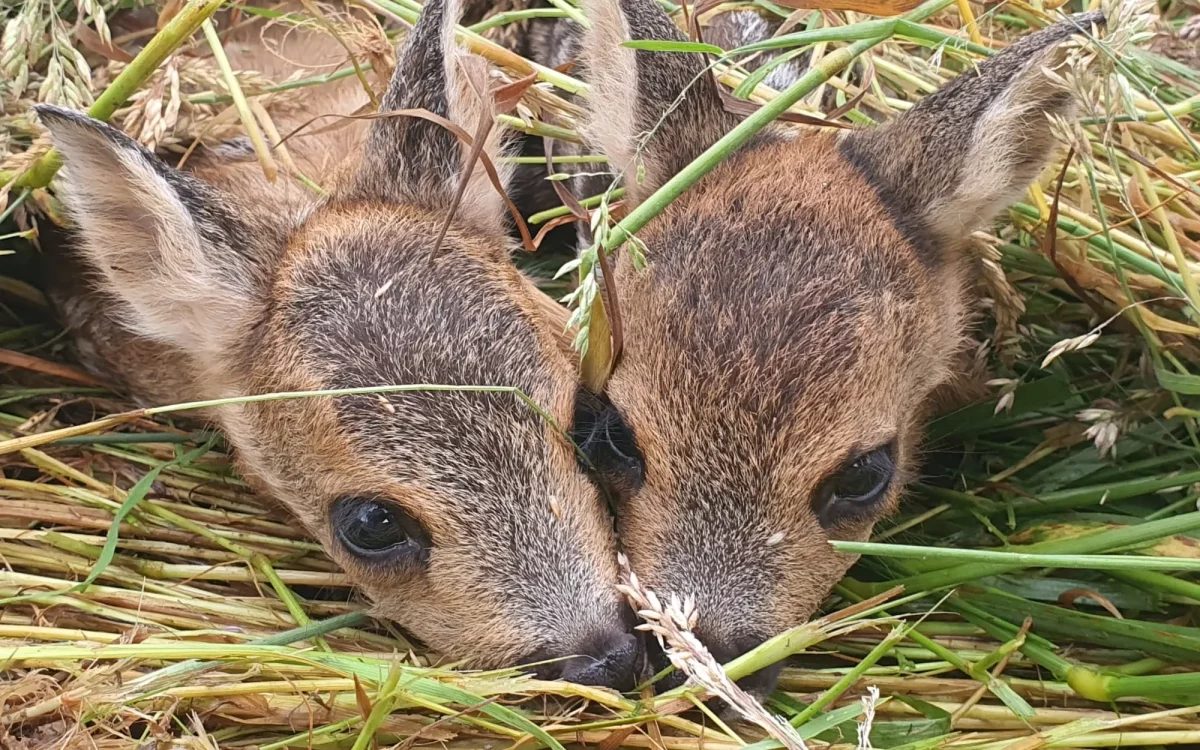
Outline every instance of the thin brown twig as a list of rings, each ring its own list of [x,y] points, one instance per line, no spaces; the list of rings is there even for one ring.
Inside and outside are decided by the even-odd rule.
[[[1076,281],[1074,277],[1058,260],[1057,253],[1058,220],[1059,208],[1062,190],[1070,163],[1074,155],[1074,146],[1068,150],[1059,174],[1052,200],[1050,204],[1045,237],[1043,243],[1043,250],[1045,255],[1049,259],[1064,282],[1068,284],[1073,293],[1098,315],[1103,319],[1106,315],[1103,307]]]
[[[378,113],[355,115],[329,114],[318,115],[300,124],[280,140],[280,144],[285,143],[318,120],[329,118],[339,118],[351,120],[371,120],[395,117],[414,117],[432,122],[445,128],[454,134],[465,144],[472,145],[475,140],[464,129],[449,120],[423,108],[414,108]],[[482,164],[493,186],[504,202],[527,246],[532,246],[532,238],[520,212],[507,194],[494,163],[486,152],[481,150],[479,154],[479,163]]]
[[[112,384],[99,379],[76,367],[46,360],[27,354],[7,349],[0,349],[0,365],[14,367],[68,380],[86,386],[110,389]]]

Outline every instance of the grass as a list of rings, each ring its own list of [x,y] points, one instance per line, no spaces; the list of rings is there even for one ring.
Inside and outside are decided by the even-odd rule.
[[[1200,441],[1199,190],[1200,72],[1159,52],[1174,49],[1165,37],[1130,40],[1113,31],[1090,65],[1113,85],[1088,100],[1078,126],[1057,126],[1073,157],[1059,162],[973,246],[982,270],[979,360],[992,376],[993,395],[930,424],[925,466],[900,515],[879,526],[871,542],[841,545],[864,556],[826,602],[823,617],[781,635],[726,667],[732,678],[789,657],[769,707],[807,743],[855,745],[863,721],[875,747],[1033,748],[1197,745],[1200,739]],[[442,743],[455,748],[597,746],[686,750],[776,747],[759,728],[700,712],[688,692],[623,694],[518,675],[457,670],[368,613],[342,573],[277,508],[250,492],[233,471],[222,439],[169,408],[137,410],[72,367],[35,282],[29,208],[57,211],[47,187],[59,164],[27,113],[35,98],[82,103],[95,116],[134,126],[151,110],[135,93],[156,85],[163,63],[182,45],[200,57],[182,77],[178,117],[159,146],[182,153],[197,136],[240,132],[236,111],[208,130],[229,106],[244,112],[355,72],[353,68],[273,82],[220,67],[220,25],[205,27],[220,1],[189,2],[128,64],[104,61],[87,31],[104,39],[117,2],[47,3],[0,5],[8,30],[0,57],[0,252],[0,444],[0,744],[7,748],[144,746],[167,740],[189,748],[354,748]],[[844,119],[858,125],[898,112],[997,47],[1045,23],[1045,7],[1015,0],[965,19],[960,1],[931,0],[897,20],[852,13],[802,13],[798,30],[755,47],[821,51],[808,76],[786,91],[773,92],[727,57],[716,66],[723,82],[765,106],[604,235],[614,248],[760,126],[787,109],[812,116],[862,95]],[[517,19],[578,14],[566,0],[538,12],[511,11],[462,31],[461,39],[515,78],[534,73],[549,85],[532,91],[527,131],[574,138],[577,107],[560,95],[587,91],[570,73],[539,68],[488,41],[487,33]],[[416,18],[415,0],[371,0],[382,21]],[[89,71],[73,67],[57,82],[50,62],[71,48],[88,49]],[[552,255],[527,262],[547,277],[565,259]],[[1184,5],[1164,1],[1162,16],[1178,26]],[[548,209],[534,223],[562,218],[567,209]],[[605,210],[612,193],[584,203]],[[763,12],[790,12],[761,0]]]

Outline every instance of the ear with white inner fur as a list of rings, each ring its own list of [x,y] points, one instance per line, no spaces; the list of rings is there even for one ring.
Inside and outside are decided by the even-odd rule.
[[[454,29],[460,9],[456,0],[427,0],[417,23],[407,37],[379,112],[421,108],[458,125],[473,139],[481,120],[496,117],[484,59],[458,50],[454,43]],[[460,138],[440,124],[409,115],[384,116],[372,123],[358,176],[339,198],[370,199],[417,205],[443,211],[454,198],[470,150]],[[507,217],[505,205],[480,163],[476,163],[455,216],[487,233],[503,233]],[[483,150],[496,165],[503,183],[507,183],[507,170],[495,160],[504,153],[507,139],[499,127],[491,128]]]
[[[585,129],[586,139],[606,155],[614,170],[624,170],[630,202],[636,203],[662,184],[738,123],[737,117],[725,111],[715,82],[708,72],[704,56],[698,53],[654,52],[630,49],[621,45],[628,40],[686,40],[655,0],[584,0],[591,27],[584,35],[581,57],[590,88],[589,101],[590,120]],[[638,154],[639,141],[649,134],[649,138]],[[645,172],[639,182],[639,161]]]
[[[994,218],[995,214],[1018,197],[1038,175],[1056,149],[1047,115],[1069,115],[1073,109],[1073,98],[1045,75],[1044,68],[1054,63],[1058,45],[1075,34],[1086,32],[1105,21],[1100,12],[1079,14],[1029,36],[963,74],[901,116],[877,129],[846,133],[839,142],[840,151],[874,187],[879,198],[900,227],[921,247],[932,253],[951,248]]]
[[[240,212],[231,198],[197,179],[173,169],[123,133],[75,111],[42,104],[36,109],[64,160],[65,169],[60,178],[64,201],[77,228],[80,249],[99,274],[99,286],[128,306],[128,314],[119,317],[130,330],[198,355],[222,353],[240,333],[239,323],[251,321],[259,307],[267,269],[254,252],[279,231],[265,226]]]

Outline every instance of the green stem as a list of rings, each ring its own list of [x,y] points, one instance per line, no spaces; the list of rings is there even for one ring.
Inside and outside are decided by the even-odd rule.
[[[390,713],[396,701],[397,687],[402,671],[393,665],[384,683],[376,694],[374,705],[366,719],[363,727],[351,749],[353,750],[364,750],[371,743],[383,722]]]
[[[1189,581],[1182,578],[1161,573],[1138,570],[1111,570],[1108,575],[1139,587],[1153,589],[1181,596],[1191,600],[1195,605],[1200,605],[1200,584]]]
[[[1160,703],[1193,706],[1200,702],[1200,673],[1192,672],[1162,675],[1128,675],[1105,673],[1083,665],[1075,665],[1067,671],[1067,682],[1076,693],[1086,699],[1103,703],[1110,703],[1120,698],[1136,697]]]
[[[803,47],[822,42],[849,42],[893,35],[938,46],[966,50],[985,57],[994,55],[995,51],[956,36],[920,25],[916,22],[923,19],[906,17],[899,19],[878,19],[840,26],[805,30],[738,47],[727,52],[728,56],[738,56],[768,50]]]
[[[510,11],[498,13],[466,29],[471,32],[478,34],[499,26],[530,19],[561,18],[566,17],[567,13],[556,8],[537,8],[517,11]]]
[[[554,164],[607,164],[607,156],[590,154],[575,156],[554,156],[550,161]],[[543,156],[520,156],[516,157],[500,157],[496,161],[500,163],[524,165],[546,165],[547,159]]]
[[[571,209],[565,206],[562,206],[540,212],[529,217],[527,224],[538,225],[557,217],[569,214]],[[594,196],[581,200],[580,203],[583,208],[592,208],[598,205],[607,198],[612,199],[618,199],[625,194],[625,188],[618,188],[610,193]]]
[[[1027,515],[1041,515],[1078,509],[1106,502],[1113,502],[1186,486],[1200,481],[1200,470],[1146,479],[1137,479],[1120,482],[1062,490],[1042,494],[1031,500],[1011,504],[1014,511]]]
[[[965,675],[988,687],[991,692],[1018,716],[1028,717],[1034,715],[1034,711],[1027,701],[1014,691],[1003,678],[993,675],[985,669],[979,669],[956,652],[938,642],[913,627],[906,633],[909,639],[935,656],[951,665]],[[864,598],[846,586],[850,579],[845,579],[834,589],[841,595],[850,601],[859,602]]]
[[[552,5],[577,24],[586,29],[590,29],[590,22],[580,10],[572,5],[568,0],[546,0]]]
[[[88,435],[64,438],[52,444],[57,445],[121,445],[144,444],[184,444],[204,441],[211,438],[211,435],[203,433],[184,435],[173,433],[110,433],[112,434]]]
[[[640,230],[669,204],[743,145],[754,135],[771,123],[814,89],[874,46],[888,39],[894,32],[896,20],[892,19],[882,24],[878,35],[859,40],[846,47],[842,47],[825,56],[811,69],[773,100],[751,114],[636,207],[619,223],[611,229],[604,243],[604,250],[611,252]],[[902,17],[906,21],[919,22],[947,7],[954,0],[929,0]]]
[[[551,68],[527,61],[537,75],[537,79],[551,84],[569,93],[586,96],[588,87],[578,80]],[[423,6],[416,0],[371,0],[372,4],[378,6],[414,25]],[[460,26],[456,26],[456,35],[461,39],[469,39],[485,45],[497,46],[479,34]]]
[[[1093,554],[1149,542],[1168,536],[1200,530],[1200,511],[1173,517],[1080,536],[1063,540],[1054,540],[1026,546],[1026,550],[1036,553],[1079,554]],[[876,584],[876,588],[883,589],[902,584],[908,591],[929,591],[956,586],[990,576],[1011,572],[1028,566],[1022,564],[1002,563],[975,563],[948,567],[894,581]]]
[[[220,7],[225,0],[191,0],[161,31],[157,33],[95,101],[87,112],[90,117],[106,122],[145,82],[173,52],[196,32]],[[42,188],[48,185],[62,164],[62,157],[55,149],[51,149],[15,179],[15,186],[29,188]],[[0,172],[0,185],[10,182],[12,175]]]
[[[1193,672],[1166,675],[1124,676],[1115,675],[1109,678],[1107,685],[1107,700],[1124,697],[1141,697],[1166,703],[1177,703],[1183,705],[1196,705],[1200,700],[1200,673]]]
[[[536,120],[528,123],[520,118],[510,115],[498,115],[496,121],[516,130],[531,135],[554,138],[556,140],[575,143],[581,143],[580,136],[573,130],[552,125]]]
[[[870,668],[891,650],[894,645],[905,638],[912,628],[907,627],[896,627],[856,665],[820,696],[790,720],[791,725],[798,728],[807,722],[823,709],[835,701],[861,677]]]
[[[1114,555],[1033,554],[1015,551],[978,549],[961,549],[833,540],[829,542],[836,550],[844,553],[926,561],[941,561],[951,564],[978,562],[1027,567],[1043,567],[1077,569],[1152,571],[1200,571],[1200,559]]]
[[[155,515],[185,530],[198,535],[239,556],[266,578],[299,627],[308,625],[310,621],[299,600],[287,585],[280,577],[267,557],[248,548],[214,533],[203,524],[195,522],[157,504],[150,504],[144,509],[147,513]],[[314,639],[314,643],[323,651],[332,651],[324,640],[319,636]]]
[[[1131,676],[1146,676],[1161,671],[1164,667],[1168,666],[1168,662],[1162,659],[1155,657],[1147,657],[1133,662],[1129,662],[1125,664],[1110,668],[1111,672],[1118,675]]]
[[[947,600],[947,606],[961,614],[964,618],[982,629],[993,638],[1002,642],[1009,641],[1018,635],[1020,631],[1018,627],[993,617],[983,610],[957,597],[952,597]],[[1033,662],[1049,670],[1058,680],[1070,682],[1069,673],[1077,666],[1054,653],[1052,644],[1029,633],[1019,650]]]
[[[367,618],[366,612],[358,611],[337,616],[291,629],[263,638],[251,641],[246,645],[269,646],[283,646],[317,638],[337,630],[356,626]],[[158,684],[179,684],[182,677],[205,669],[218,663],[191,659],[154,671],[139,678],[136,683],[140,690],[145,690],[147,686]]]
[[[1176,272],[1166,268],[1156,261],[1147,258],[1133,250],[1115,242],[1107,232],[1097,233],[1061,215],[1058,219],[1058,227],[1073,237],[1084,240],[1091,246],[1110,255],[1105,261],[1113,262],[1113,257],[1134,267],[1137,271],[1152,275],[1164,282],[1173,285],[1180,290],[1184,287],[1182,277]],[[1026,204],[1018,203],[1011,205],[1010,209],[1033,221],[1040,221],[1041,215],[1037,208]],[[1118,262],[1115,267],[1120,267]]]

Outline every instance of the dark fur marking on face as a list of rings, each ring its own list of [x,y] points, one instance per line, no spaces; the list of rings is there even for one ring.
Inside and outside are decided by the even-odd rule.
[[[548,386],[549,377],[530,322],[515,304],[508,302],[487,266],[454,249],[451,237],[444,252],[431,262],[415,238],[412,247],[391,247],[412,229],[396,225],[350,245],[325,251],[305,260],[293,279],[296,289],[281,305],[289,326],[305,344],[310,365],[330,388],[415,384],[515,387],[530,395]],[[390,455],[405,455],[419,450],[412,463],[428,471],[437,466],[455,466],[459,469],[437,478],[469,494],[496,494],[487,466],[503,466],[519,455],[540,455],[546,426],[537,413],[513,394],[478,392],[406,392],[387,395],[388,410],[375,395],[340,399],[336,402],[347,427],[364,443],[394,441]],[[438,305],[430,305],[428,290],[457,277],[460,294],[440,296]],[[531,476],[532,471],[512,469],[511,477]],[[428,414],[441,414],[441,424],[428,423]],[[388,469],[403,475],[403,461]],[[478,471],[462,471],[465,460]]]
[[[921,264],[929,270],[937,270],[945,265],[944,249],[923,217],[923,205],[911,200],[909,191],[897,191],[877,169],[869,151],[859,148],[858,142],[851,138],[839,139],[838,151],[871,186],[877,199],[886,211],[893,224],[912,245]]]

